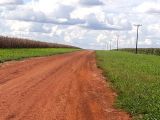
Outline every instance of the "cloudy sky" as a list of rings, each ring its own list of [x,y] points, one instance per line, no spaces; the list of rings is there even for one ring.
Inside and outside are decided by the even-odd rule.
[[[83,48],[96,49],[105,49],[105,43],[112,43],[112,48],[116,48],[116,36],[120,35],[119,36],[119,46],[122,48],[135,47],[136,33],[136,27],[132,26],[135,24],[143,24],[139,31],[140,36],[139,39],[139,47],[160,47],[160,0],[96,0],[0,0],[0,35],[14,36],[33,39],[50,42],[63,43],[78,46]]]

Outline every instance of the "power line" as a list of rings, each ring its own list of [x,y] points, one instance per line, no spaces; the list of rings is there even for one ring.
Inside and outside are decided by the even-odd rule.
[[[136,55],[138,52],[138,48],[137,50],[138,46],[138,42],[139,32],[139,27],[143,26],[140,24],[135,24],[137,25],[133,25],[137,27],[137,32],[136,45]]]

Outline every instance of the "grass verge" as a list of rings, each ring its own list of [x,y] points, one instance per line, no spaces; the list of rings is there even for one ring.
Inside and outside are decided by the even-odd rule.
[[[117,91],[118,95],[115,105],[119,108],[123,109],[129,112],[133,117],[133,119],[140,120],[138,119],[147,120],[160,120],[160,56],[150,55],[146,55],[140,54],[136,55],[132,53],[124,52],[119,52],[113,51],[109,52],[105,51],[97,51],[96,53],[98,66],[103,69],[105,77],[106,75],[109,80],[110,80],[111,84],[116,91]]]
[[[79,49],[67,48],[23,48],[21,49],[0,49],[0,62],[3,62],[13,60],[18,60],[24,58],[34,57],[43,56],[47,56],[51,55],[60,54],[64,53],[71,52],[78,50]]]

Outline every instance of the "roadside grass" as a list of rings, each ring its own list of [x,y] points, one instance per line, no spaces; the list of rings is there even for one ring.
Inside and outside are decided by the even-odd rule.
[[[13,60],[17,60],[25,58],[34,57],[43,56],[47,56],[52,55],[65,53],[70,52],[72,52],[80,49],[68,48],[22,48],[16,49],[12,48],[14,49],[0,49],[0,63],[7,61]]]
[[[117,93],[118,94],[115,106],[129,112],[133,117],[133,119],[138,120],[140,119],[145,120],[160,120],[160,56],[139,54],[137,55],[132,53],[124,52],[119,52],[113,51],[109,52],[105,51],[96,51],[97,59],[97,63],[100,68],[104,71],[104,75],[108,78],[113,88]]]

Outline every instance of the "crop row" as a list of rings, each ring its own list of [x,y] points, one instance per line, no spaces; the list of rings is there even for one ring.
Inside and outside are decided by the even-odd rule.
[[[51,43],[36,41],[31,40],[27,39],[15,38],[0,36],[0,48],[75,48],[75,47],[67,45],[59,44]]]
[[[160,55],[160,48],[139,48],[138,51],[139,54],[149,54],[156,55]],[[131,48],[126,48],[124,49],[120,49],[120,51],[134,52],[135,52],[135,49]]]
[[[133,118],[133,120],[160,120],[160,67],[160,56],[152,55],[147,55],[143,54],[137,55],[129,52],[103,51],[98,51],[96,52],[97,56],[97,61],[98,65],[104,72],[104,74],[110,82],[114,89],[117,93],[117,99],[115,105],[117,107],[123,109],[131,114]]]

